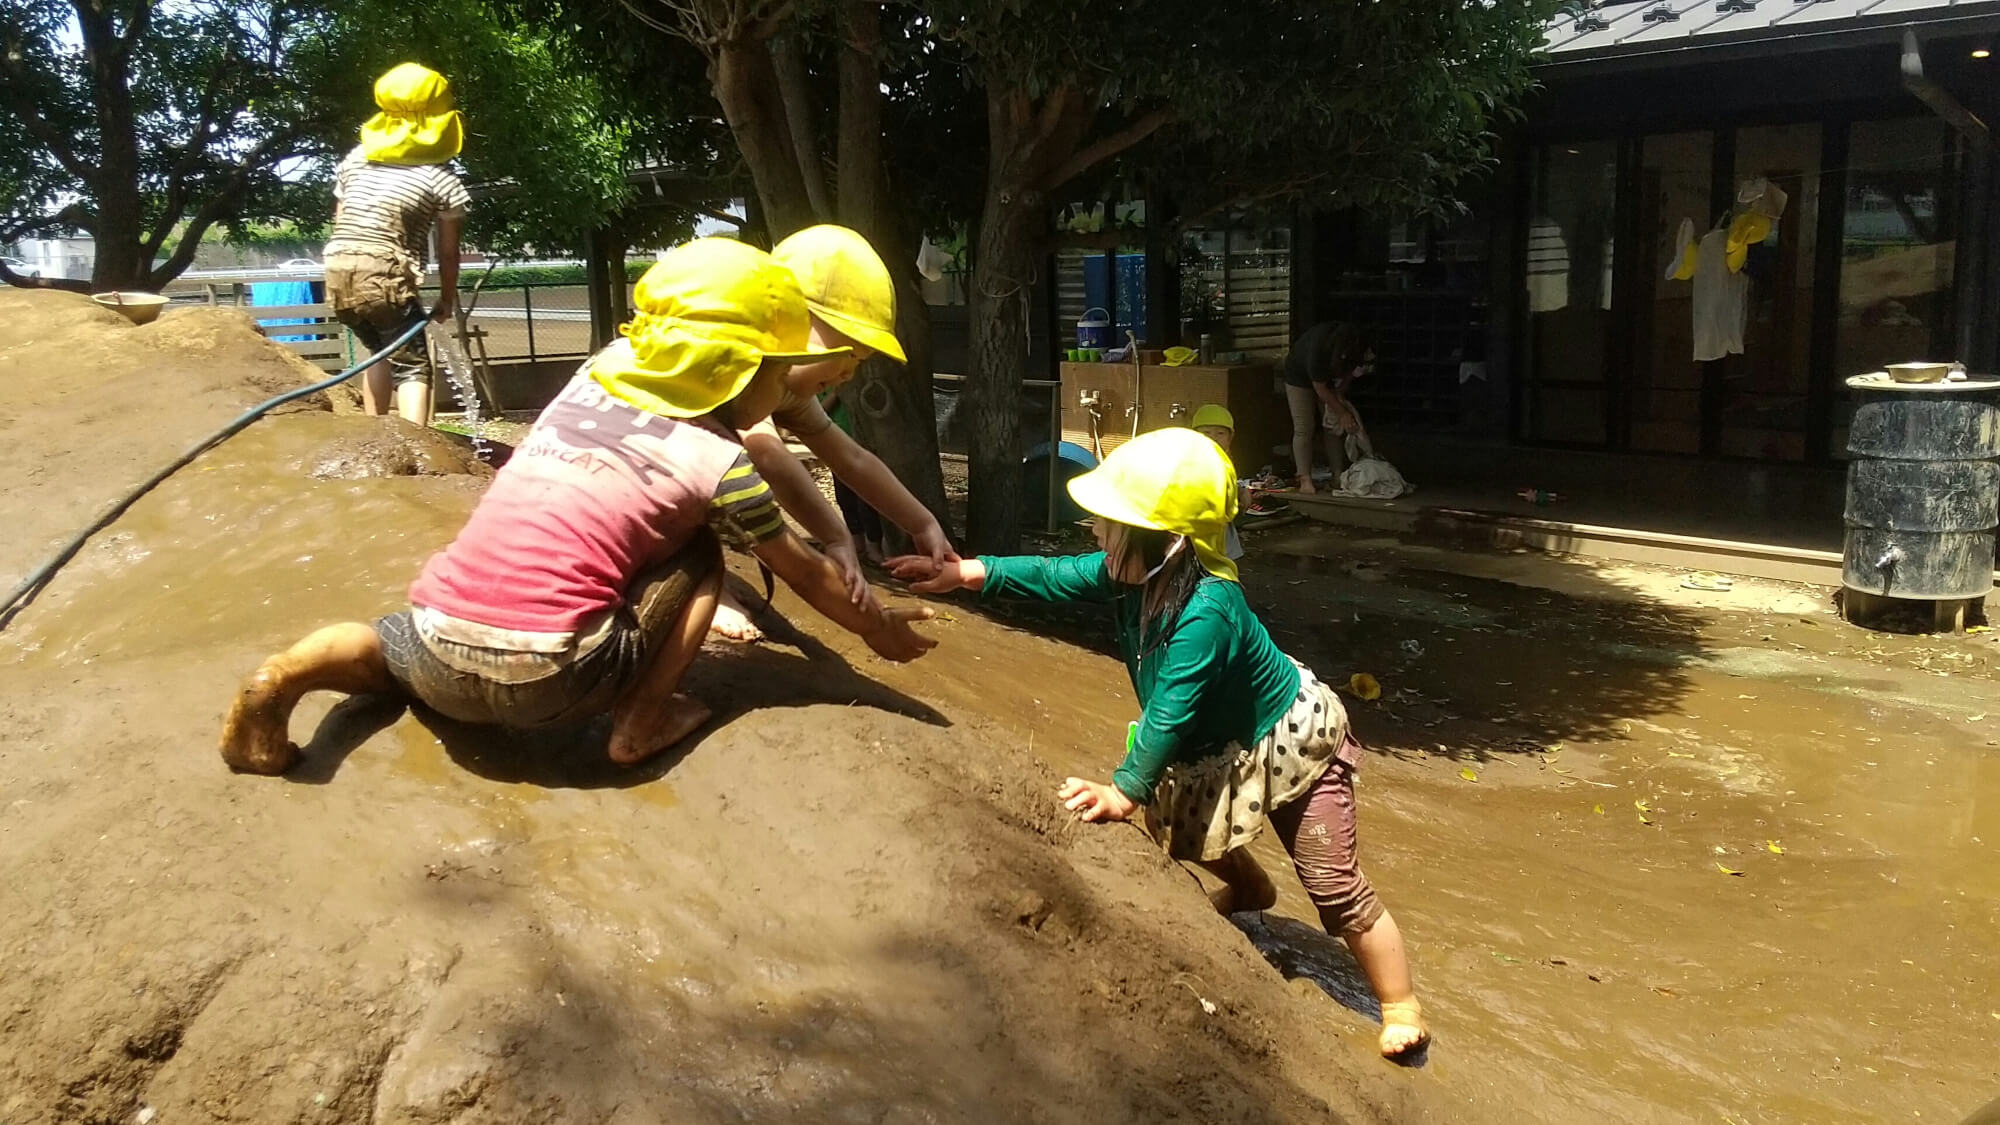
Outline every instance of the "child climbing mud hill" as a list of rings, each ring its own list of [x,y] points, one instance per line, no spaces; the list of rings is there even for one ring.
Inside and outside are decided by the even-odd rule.
[[[1429,1041],[1399,930],[1357,864],[1353,777],[1361,755],[1340,700],[1311,671],[1280,652],[1244,600],[1223,534],[1237,507],[1235,470],[1213,441],[1191,429],[1170,428],[1142,435],[1113,451],[1098,468],[1071,481],[1071,496],[1096,517],[1094,528],[1102,552],[1076,557],[991,557],[943,563],[915,555],[892,560],[892,571],[922,593],[971,588],[986,596],[1111,603],[1120,648],[1143,712],[1130,733],[1126,757],[1108,785],[1071,776],[1059,792],[1065,808],[1087,821],[1124,821],[1144,807],[1149,826],[1173,858],[1198,863],[1225,882],[1214,903],[1223,914],[1269,908],[1277,899],[1275,887],[1246,849],[1267,821],[1276,829],[1328,932],[1346,939],[1384,1013],[1379,1049],[1391,1058],[1413,1052]]]
[[[908,626],[929,613],[853,602],[838,567],[793,536],[732,429],[703,418],[742,395],[745,417],[769,413],[787,364],[837,357],[845,350],[809,347],[806,301],[792,273],[760,251],[731,240],[707,239],[671,251],[642,278],[634,294],[640,311],[623,341],[591,362],[543,414],[452,544],[429,561],[410,590],[411,608],[374,622],[329,625],[263,663],[243,687],[224,725],[220,754],[235,769],[272,775],[290,768],[300,755],[287,730],[292,709],[307,691],[404,694],[455,720],[520,728],[572,725],[608,711],[613,716],[608,753],[620,765],[636,764],[681,740],[711,718],[710,708],[677,690],[707,633],[724,577],[717,537],[757,557],[817,609],[891,660],[914,660],[932,645]]]

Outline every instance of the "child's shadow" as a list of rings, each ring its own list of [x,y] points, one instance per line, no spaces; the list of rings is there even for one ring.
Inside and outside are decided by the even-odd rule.
[[[770,640],[758,645],[709,644],[691,670],[685,686],[714,708],[714,717],[672,748],[634,767],[619,766],[606,755],[611,720],[607,714],[574,726],[519,730],[460,722],[403,699],[386,696],[353,696],[334,706],[319,723],[300,763],[284,776],[303,784],[328,784],[349,755],[400,719],[406,709],[437,738],[455,764],[487,780],[554,788],[623,788],[646,784],[666,774],[724,722],[756,709],[829,703],[868,706],[942,727],[950,721],[929,705],[867,677],[838,654],[769,610],[758,617]]]
[[[1343,942],[1318,928],[1295,920],[1264,912],[1232,914],[1230,920],[1247,935],[1255,947],[1287,980],[1307,979],[1343,1006],[1380,1024],[1381,1007],[1360,969]],[[1390,1059],[1401,1066],[1422,1067],[1427,1063],[1429,1044]]]

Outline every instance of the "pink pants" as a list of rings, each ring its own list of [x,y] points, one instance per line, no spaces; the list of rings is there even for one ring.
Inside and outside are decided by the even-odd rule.
[[[1356,807],[1352,767],[1336,759],[1305,795],[1267,814],[1292,860],[1298,875],[1329,933],[1345,935],[1360,934],[1372,928],[1384,910],[1357,861]]]

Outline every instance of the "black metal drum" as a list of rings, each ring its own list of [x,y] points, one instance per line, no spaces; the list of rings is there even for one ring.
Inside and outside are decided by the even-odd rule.
[[[1879,374],[1848,379],[1860,398],[1849,434],[1850,461],[1846,491],[1843,584],[1853,590],[1890,598],[1939,601],[1983,597],[1993,586],[1995,527],[2000,521],[2000,421],[2000,381],[1983,379],[1929,384],[1900,384]]]

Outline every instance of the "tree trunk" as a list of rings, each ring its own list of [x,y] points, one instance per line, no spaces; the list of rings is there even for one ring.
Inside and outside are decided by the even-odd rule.
[[[86,46],[90,81],[101,146],[95,186],[96,224],[92,284],[98,291],[143,288],[149,280],[151,264],[144,252],[144,214],[138,179],[138,153],[135,120],[128,83],[128,47],[115,32],[109,14],[99,5],[75,5],[79,30]]]
[[[839,61],[840,93],[837,163],[837,201],[839,220],[866,236],[887,264],[898,291],[897,334],[909,361],[900,367],[885,359],[865,362],[841,396],[849,403],[857,440],[877,456],[950,533],[951,523],[946,505],[937,446],[928,310],[914,265],[921,233],[905,211],[892,207],[885,192],[880,77],[876,52],[880,39],[881,5],[865,0],[852,0],[843,7],[844,40]]]
[[[790,32],[773,37],[770,48],[778,90],[785,112],[795,159],[810,206],[816,216],[824,218],[834,214],[828,195],[821,156],[819,133],[815,120],[815,99],[798,32]]]
[[[842,391],[842,399],[849,403],[857,440],[874,453],[951,534],[952,525],[944,491],[937,440],[930,321],[915,263],[919,235],[913,225],[885,215],[873,240],[888,265],[898,288],[897,336],[906,351],[907,363],[899,366],[885,359],[867,361]],[[901,536],[891,546],[901,549]]]
[[[752,174],[763,209],[763,217],[774,240],[814,223],[816,219],[786,122],[777,76],[767,43],[760,41],[729,41],[721,45],[711,65],[711,84],[740,152]]]
[[[1032,281],[1045,218],[1041,192],[1001,181],[989,183],[980,218],[972,270],[971,377],[966,384],[970,478],[967,537],[972,549],[984,553],[1011,553],[1018,549],[1023,500],[1022,489],[1020,419],[1022,400],[1020,381],[1026,374],[1029,348],[1027,336]],[[997,161],[1003,138],[995,136],[992,141]]]

